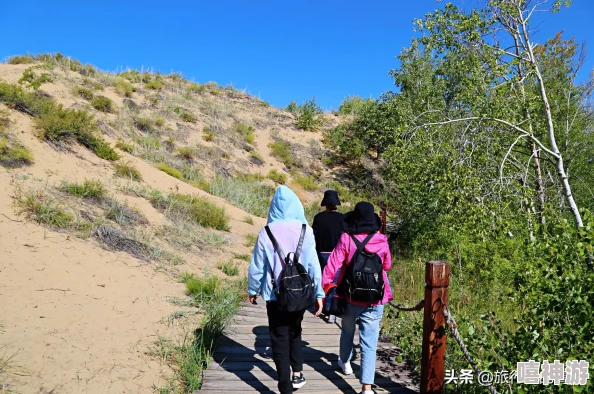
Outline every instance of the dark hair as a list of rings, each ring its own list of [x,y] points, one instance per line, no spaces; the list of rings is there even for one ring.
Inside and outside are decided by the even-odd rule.
[[[329,204],[324,207],[328,210],[336,211],[337,210],[337,206],[333,204]]]

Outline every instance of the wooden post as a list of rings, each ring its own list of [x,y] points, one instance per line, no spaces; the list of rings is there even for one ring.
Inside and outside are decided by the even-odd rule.
[[[445,329],[446,321],[443,311],[448,301],[448,290],[450,275],[450,267],[449,263],[442,261],[430,261],[426,263],[426,275],[425,279],[426,283],[425,294],[422,353],[421,378],[420,392],[423,394],[443,394],[444,378],[445,371],[444,364],[446,342]]]

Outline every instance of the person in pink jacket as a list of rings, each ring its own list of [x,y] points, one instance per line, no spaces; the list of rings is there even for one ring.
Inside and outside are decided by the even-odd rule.
[[[383,298],[377,302],[368,304],[349,299],[347,294],[347,306],[342,318],[342,328],[340,342],[339,366],[344,374],[348,375],[353,373],[350,362],[353,352],[353,342],[356,324],[359,328],[361,351],[361,374],[362,394],[373,394],[372,387],[374,383],[377,345],[384,305],[393,299],[386,272],[391,268],[391,256],[386,236],[378,232],[381,227],[381,220],[375,212],[372,204],[368,202],[358,202],[353,211],[346,214],[345,219],[348,232],[342,235],[337,245],[330,256],[327,264],[323,271],[322,282],[324,286],[332,281],[340,269],[338,283],[341,284],[346,270],[357,250],[357,246],[351,237],[352,234],[361,244],[370,234],[374,234],[364,247],[365,251],[377,254],[381,260],[383,268],[384,290]]]

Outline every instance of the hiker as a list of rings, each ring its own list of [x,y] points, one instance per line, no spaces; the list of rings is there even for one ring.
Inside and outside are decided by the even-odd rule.
[[[337,212],[337,207],[341,205],[338,192],[334,190],[326,190],[321,205],[325,210],[315,215],[312,226],[315,237],[316,247],[320,264],[323,271],[331,254],[338,242],[341,236],[346,230],[344,219],[344,214]],[[334,323],[337,319],[332,315],[327,315],[327,323]]]
[[[370,202],[358,202],[353,211],[345,215],[347,230],[341,237],[330,257],[323,273],[323,286],[334,281],[336,273],[341,270],[338,281],[346,300],[345,312],[342,316],[342,326],[338,364],[345,376],[353,373],[350,362],[353,352],[353,342],[356,324],[359,329],[361,352],[361,374],[362,394],[373,394],[371,386],[374,382],[377,345],[381,321],[385,304],[393,299],[386,272],[391,268],[391,256],[386,236],[377,232],[381,227],[381,221]]]
[[[260,231],[248,272],[248,290],[250,303],[255,304],[258,293],[266,301],[266,305],[273,358],[278,376],[278,388],[281,394],[286,394],[305,385],[306,381],[302,372],[303,363],[301,333],[302,329],[301,325],[305,310],[316,304],[316,317],[321,313],[324,294],[322,289],[320,265],[317,256],[313,231],[307,224],[303,206],[293,191],[285,186],[280,186],[274,194],[269,211],[267,225]]]

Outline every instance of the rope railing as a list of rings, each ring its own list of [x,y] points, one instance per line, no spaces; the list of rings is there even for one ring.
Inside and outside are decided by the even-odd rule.
[[[423,309],[425,300],[424,299],[420,301],[414,306],[412,307],[407,307],[391,302],[387,304],[400,311],[406,312],[409,311],[417,311]]]
[[[472,358],[463,342],[461,337],[457,328],[457,324],[449,311],[447,307],[443,309],[444,316],[446,317],[446,321],[451,330],[451,332],[458,345],[462,351],[465,357],[471,365],[479,381],[482,374],[482,371],[478,367],[476,361]],[[490,384],[484,387],[492,394],[498,394],[495,388]]]

